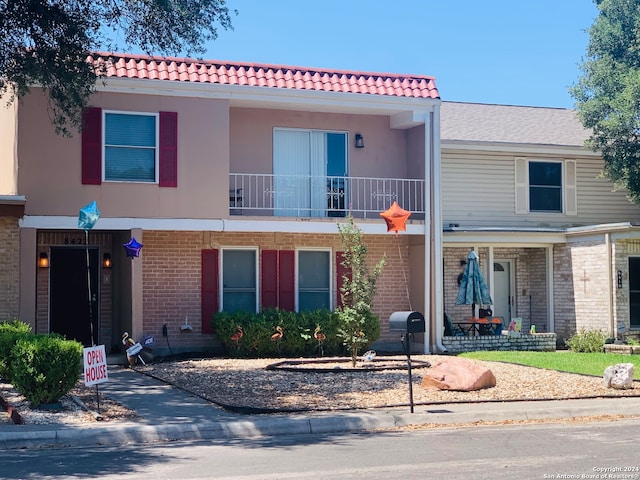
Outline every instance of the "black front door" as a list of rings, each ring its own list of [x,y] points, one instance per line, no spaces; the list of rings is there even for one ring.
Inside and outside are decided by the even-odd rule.
[[[630,313],[630,328],[636,328],[640,327],[640,257],[629,257],[629,291]]]
[[[99,296],[98,269],[98,248],[89,246],[90,280],[91,303],[89,300],[89,291],[87,267],[87,251],[85,247],[51,247],[50,274],[50,331],[63,335],[68,339],[75,339],[87,347],[98,341],[98,300]],[[93,323],[93,343],[91,336],[91,323]]]

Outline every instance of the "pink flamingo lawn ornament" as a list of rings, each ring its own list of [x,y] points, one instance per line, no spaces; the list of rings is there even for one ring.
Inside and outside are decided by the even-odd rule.
[[[279,356],[280,352],[280,341],[283,337],[284,336],[284,332],[281,326],[280,327],[279,325],[275,327],[276,332],[275,333],[271,335],[270,340],[274,342],[276,342],[276,346],[278,354]]]
[[[321,330],[321,328],[318,324],[315,329],[313,334],[314,338],[318,341],[318,350],[321,357],[323,356],[323,352],[322,343],[326,338],[326,336]]]
[[[236,330],[234,334],[232,334],[230,338],[232,342],[234,342],[236,346],[236,357],[239,353],[239,342],[241,338],[242,338],[244,334],[242,326],[238,325]]]

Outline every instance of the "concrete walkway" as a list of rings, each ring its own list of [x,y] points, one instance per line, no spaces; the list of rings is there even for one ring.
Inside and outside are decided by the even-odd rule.
[[[140,418],[133,422],[100,422],[67,426],[51,425],[24,425],[0,424],[0,449],[57,446],[113,445],[199,439],[218,440],[290,434],[322,434],[327,435],[424,424],[449,425],[511,420],[518,421],[608,415],[640,416],[640,397],[629,397],[571,400],[482,403],[459,403],[432,405],[416,405],[412,414],[409,407],[384,409],[361,410],[346,412],[326,412],[291,414],[245,415],[230,413],[200,398],[133,370],[109,366],[109,382],[100,385],[100,391],[137,412]]]

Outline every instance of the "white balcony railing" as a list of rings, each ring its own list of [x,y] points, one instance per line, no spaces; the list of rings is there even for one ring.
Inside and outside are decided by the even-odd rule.
[[[337,177],[333,176],[319,177],[287,175],[231,173],[229,186],[230,214],[235,215],[315,217],[344,217],[349,213],[356,218],[379,218],[379,213],[387,209],[395,200],[404,209],[412,212],[412,219],[417,220],[424,219],[424,180],[356,177]]]

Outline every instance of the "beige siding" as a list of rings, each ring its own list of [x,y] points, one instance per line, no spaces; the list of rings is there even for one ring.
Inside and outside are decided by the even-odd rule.
[[[546,213],[516,214],[515,201],[515,158],[525,155],[485,152],[450,152],[444,151],[442,159],[443,225],[457,224],[462,228],[497,227],[507,228],[512,227],[553,227],[562,228],[592,224],[640,221],[640,208],[628,201],[623,191],[614,191],[612,183],[601,177],[602,161],[591,157],[555,157],[538,155],[526,157],[532,159],[565,160],[576,160],[577,215]]]

